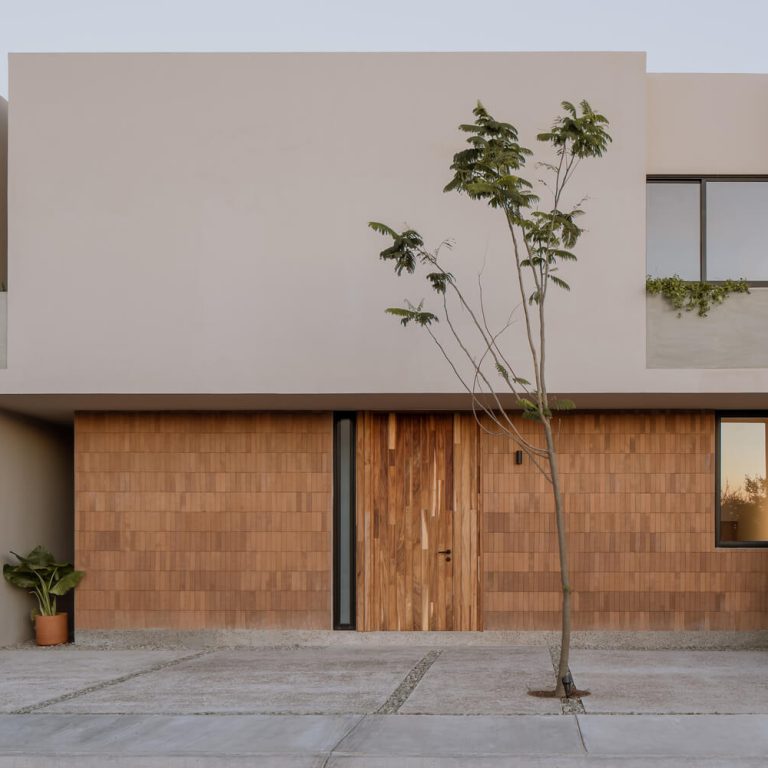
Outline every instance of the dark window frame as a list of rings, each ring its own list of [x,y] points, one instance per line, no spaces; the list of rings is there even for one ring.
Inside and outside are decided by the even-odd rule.
[[[335,412],[333,418],[333,587],[333,630],[356,630],[356,487],[356,456],[357,416],[356,412]],[[340,622],[341,595],[340,584],[340,548],[341,544],[340,463],[342,459],[338,423],[343,420],[351,420],[350,450],[347,458],[350,463],[350,506],[351,516],[349,528],[350,566],[350,623],[345,625]]]
[[[724,181],[741,182],[761,182],[768,183],[768,175],[699,175],[681,174],[677,175],[647,175],[645,184],[662,183],[699,183],[699,209],[700,223],[699,232],[700,244],[699,265],[700,281],[715,284],[722,284],[723,281],[708,281],[706,276],[707,272],[706,267],[706,226],[707,222],[706,215],[706,192],[707,182],[720,182]],[[768,287],[768,280],[752,280],[746,279],[747,284],[751,287]]]
[[[748,418],[752,417],[763,419],[768,418],[768,411],[752,410],[745,411],[716,411],[715,416],[715,539],[715,547],[723,549],[763,549],[768,548],[768,540],[742,541],[720,541],[721,522],[721,422],[723,418]]]

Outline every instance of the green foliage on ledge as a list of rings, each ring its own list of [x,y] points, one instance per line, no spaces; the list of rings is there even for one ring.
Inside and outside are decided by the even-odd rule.
[[[699,317],[706,317],[713,306],[720,304],[732,293],[750,293],[748,283],[742,279],[712,283],[697,281],[686,281],[675,275],[671,277],[655,278],[647,275],[646,282],[646,294],[651,295],[661,295],[668,301],[677,312],[677,316],[681,317],[683,311],[689,312],[696,310]]]

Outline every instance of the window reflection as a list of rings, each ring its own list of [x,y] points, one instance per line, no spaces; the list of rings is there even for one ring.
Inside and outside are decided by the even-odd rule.
[[[729,279],[743,279],[755,283],[768,283],[768,249],[764,232],[764,222],[768,213],[768,179],[760,177],[727,180],[702,177],[696,178],[649,179],[646,188],[646,272],[653,277],[669,277],[676,274],[684,280],[723,281]]]
[[[700,182],[648,183],[646,187],[647,222],[647,274],[656,277],[679,276],[685,280],[699,280],[700,273]]]
[[[742,278],[754,281],[768,281],[768,253],[765,240],[765,220],[768,213],[768,182],[707,182],[706,238],[707,242],[707,279],[715,281]]]
[[[720,542],[741,542],[768,541],[768,477],[766,457],[768,418],[754,417],[723,417],[720,421]]]

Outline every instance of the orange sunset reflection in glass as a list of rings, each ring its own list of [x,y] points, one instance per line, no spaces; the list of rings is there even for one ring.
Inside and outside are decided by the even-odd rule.
[[[768,428],[768,418],[750,417],[722,417],[720,425],[720,542],[731,542],[768,541],[768,486],[766,480],[768,476],[766,451],[768,447],[766,432]]]

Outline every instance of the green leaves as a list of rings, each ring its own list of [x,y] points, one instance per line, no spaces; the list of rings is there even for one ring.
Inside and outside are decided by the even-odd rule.
[[[569,284],[560,278],[550,273],[549,278],[552,282],[552,283],[565,290],[570,291],[570,287]]]
[[[75,570],[71,563],[57,562],[52,553],[40,545],[24,556],[11,552],[18,561],[17,565],[3,564],[3,575],[7,582],[34,595],[38,602],[39,610],[42,615],[56,615],[56,602],[55,597],[64,595],[77,585],[84,576],[84,572]]]
[[[560,103],[565,113],[555,120],[550,131],[538,134],[537,140],[551,143],[559,154],[568,153],[577,158],[596,157],[601,157],[612,139],[605,129],[609,121],[601,114],[594,112],[586,100],[580,101],[581,115],[573,104],[567,101]]]
[[[578,107],[569,102],[562,102],[563,113],[554,122],[550,130],[537,136],[540,141],[550,143],[556,156],[555,162],[537,162],[537,169],[544,168],[551,177],[539,180],[551,201],[549,207],[541,206],[532,183],[523,174],[531,150],[521,144],[515,125],[495,119],[479,101],[473,111],[474,122],[458,126],[466,139],[465,145],[454,155],[450,168],[452,175],[443,192],[456,191],[502,212],[511,237],[510,249],[521,292],[526,299],[522,304],[532,358],[527,363],[534,369],[536,385],[516,375],[498,360],[505,360],[502,353],[491,355],[497,374],[516,399],[524,417],[548,424],[552,416],[550,399],[540,382],[544,381],[544,361],[536,352],[544,345],[544,305],[550,284],[568,292],[571,286],[561,276],[561,262],[577,261],[574,250],[583,232],[577,221],[584,213],[578,206],[570,208],[565,202],[564,191],[581,159],[602,156],[612,140],[607,131],[608,119],[593,110],[587,101],[581,101]],[[498,349],[496,336],[488,327],[484,308],[475,312],[453,275],[444,268],[439,248],[428,251],[420,234],[411,228],[400,232],[380,222],[369,222],[370,228],[391,240],[391,245],[380,252],[380,259],[394,262],[395,274],[412,273],[420,263],[426,267],[426,280],[434,291],[442,296],[449,329],[462,352],[474,365],[475,357],[451,321],[447,293],[454,297],[479,332],[485,347],[479,360],[490,366],[487,354]],[[435,314],[406,302],[406,306],[386,309],[404,326],[411,324],[427,328],[439,320]],[[431,335],[459,378],[461,374],[439,339],[429,330]],[[570,400],[559,400],[552,408],[567,411],[575,406]],[[488,380],[477,368],[475,382],[481,376],[484,389],[495,390]],[[536,304],[539,310],[533,313],[528,306]]]
[[[412,308],[408,307],[404,308],[396,307],[387,308],[386,313],[400,318],[400,322],[404,327],[413,322],[423,327],[430,325],[433,322],[438,322],[438,318],[434,314],[421,310],[422,304],[419,304],[418,307]]]
[[[51,593],[58,596],[62,596],[78,585],[84,575],[84,572],[72,570],[67,571],[50,589]]]
[[[722,304],[731,293],[750,293],[748,284],[744,279],[734,280],[727,280],[720,283],[711,283],[696,281],[684,281],[677,274],[671,277],[653,278],[647,275],[646,282],[646,291],[648,295],[662,295],[678,313],[678,317],[682,317],[682,311],[690,312],[696,310],[698,317],[706,317],[713,306]]]
[[[427,280],[429,281],[436,292],[445,295],[448,284],[454,280],[452,273],[442,272],[434,272],[426,275]]]
[[[531,387],[531,382],[522,377],[511,375],[505,366],[500,362],[496,360],[495,365],[496,370],[503,379],[510,385],[515,384],[524,388]]]
[[[385,224],[371,221],[368,225],[372,230],[393,239],[393,244],[380,252],[379,256],[382,260],[395,262],[395,273],[400,276],[404,269],[409,273],[414,273],[416,265],[416,259],[422,257],[423,239],[419,233],[411,229],[399,233]]]
[[[556,209],[549,211],[534,211],[529,218],[521,223],[526,240],[530,247],[541,256],[546,258],[552,263],[558,258],[575,261],[575,255],[567,250],[574,247],[583,231],[574,221],[584,213],[581,209],[576,208],[567,212]]]
[[[502,208],[511,215],[518,215],[520,209],[532,207],[539,199],[531,192],[532,186],[529,181],[513,173],[525,165],[526,159],[533,152],[519,144],[517,130],[512,124],[496,121],[479,101],[473,112],[476,122],[459,126],[460,130],[471,135],[466,139],[470,147],[455,154],[450,169],[454,172],[453,179],[444,187],[444,192],[455,191],[467,194],[471,199],[486,200],[492,208]]]
[[[12,566],[6,563],[3,567],[3,573],[6,580],[12,585],[26,590],[33,589],[37,586],[38,582],[35,576],[20,570],[14,570],[19,566]]]
[[[528,419],[542,422],[552,417],[552,410],[565,411],[569,411],[575,409],[575,404],[572,400],[566,399],[555,399],[551,405],[551,409],[546,407],[542,411],[538,405],[527,398],[518,398],[518,403],[522,410],[522,417]]]
[[[518,404],[522,410],[522,418],[537,421],[544,421],[542,413],[538,405],[529,399],[527,398],[518,398]]]

